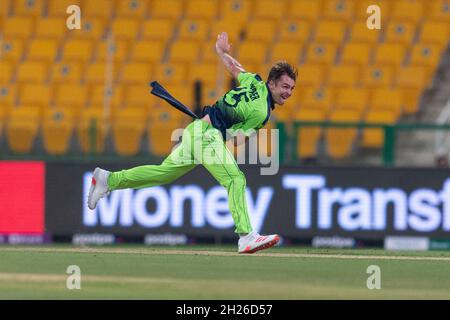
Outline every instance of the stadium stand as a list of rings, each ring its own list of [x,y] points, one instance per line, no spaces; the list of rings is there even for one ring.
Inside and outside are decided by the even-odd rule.
[[[111,138],[114,152],[128,157],[146,151],[163,157],[170,149],[164,142],[170,139],[169,131],[190,119],[179,118],[175,112],[149,95],[148,82],[155,80],[168,87],[182,101],[195,106],[194,84],[199,80],[202,85],[200,104],[212,104],[229,85],[230,77],[217,60],[213,44],[219,31],[228,31],[232,46],[232,52],[247,70],[266,76],[268,65],[284,58],[299,68],[296,94],[288,104],[273,113],[274,119],[290,124],[294,121],[361,121],[369,123],[395,123],[404,117],[419,114],[423,93],[431,87],[450,38],[450,13],[448,0],[423,1],[419,0],[225,0],[52,0],[18,1],[1,0],[0,8],[0,136],[6,139],[11,151],[21,153],[32,152],[36,138],[41,138],[48,154],[63,155],[73,151],[73,145],[78,145],[83,153],[107,152],[106,139]],[[296,152],[299,158],[310,158],[318,154],[318,143],[323,140],[328,156],[339,159],[350,156],[355,148],[382,148],[382,132],[378,129],[353,129],[305,127],[298,131]],[[368,5],[379,5],[383,13],[383,29],[369,31],[366,24]],[[68,5],[79,5],[83,13],[81,30],[68,30],[65,26]],[[91,139],[88,133],[95,119],[98,133]],[[79,144],[70,144],[73,137]],[[104,114],[109,105],[111,110]]]

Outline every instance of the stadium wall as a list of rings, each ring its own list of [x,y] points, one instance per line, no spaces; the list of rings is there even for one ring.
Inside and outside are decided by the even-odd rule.
[[[43,238],[58,241],[70,241],[88,236],[124,242],[161,241],[188,243],[211,240],[221,242],[236,238],[233,229],[233,221],[229,213],[226,192],[203,167],[198,167],[171,185],[135,190],[123,190],[114,192],[107,198],[102,200],[95,211],[88,210],[86,203],[91,173],[96,164],[43,163],[35,162],[0,162],[1,189],[0,194],[1,203],[0,233],[5,235],[18,234],[41,234]],[[450,240],[450,176],[447,170],[432,168],[301,167],[281,167],[277,175],[260,175],[260,166],[240,166],[247,176],[247,199],[252,222],[256,230],[262,233],[280,233],[288,243],[317,241],[318,237],[348,239],[354,245],[359,241],[381,243],[386,236],[406,236]],[[137,165],[132,163],[101,165],[111,170],[117,170]],[[23,172],[32,172],[32,179]],[[13,204],[20,204],[15,210]]]

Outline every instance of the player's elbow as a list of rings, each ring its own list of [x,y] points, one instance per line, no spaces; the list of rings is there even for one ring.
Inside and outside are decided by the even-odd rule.
[[[245,72],[245,71],[242,67],[242,66],[233,65],[230,69],[230,72],[233,77],[233,78],[238,79],[238,77],[241,72]]]

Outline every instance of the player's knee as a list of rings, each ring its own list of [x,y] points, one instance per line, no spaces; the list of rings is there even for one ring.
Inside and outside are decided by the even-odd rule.
[[[238,178],[237,178],[241,183],[245,185],[246,183],[246,178],[242,171],[239,171]]]
[[[240,171],[232,172],[234,173],[230,174],[229,183],[232,183],[241,185],[245,186],[246,184],[246,180],[245,176],[242,171],[238,170]]]

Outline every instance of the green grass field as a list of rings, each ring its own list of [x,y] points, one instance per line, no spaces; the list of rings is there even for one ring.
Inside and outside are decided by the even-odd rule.
[[[237,255],[235,247],[194,246],[184,247],[104,246],[79,247],[55,245],[43,246],[0,246],[0,299],[215,299],[374,299],[450,299],[450,252],[387,252],[383,250],[329,249],[316,249],[296,247],[278,247],[251,255]],[[81,268],[81,289],[70,290],[66,288],[67,267],[75,264]],[[369,276],[366,269],[371,265],[378,265],[381,271],[381,289],[368,289],[366,284]]]

